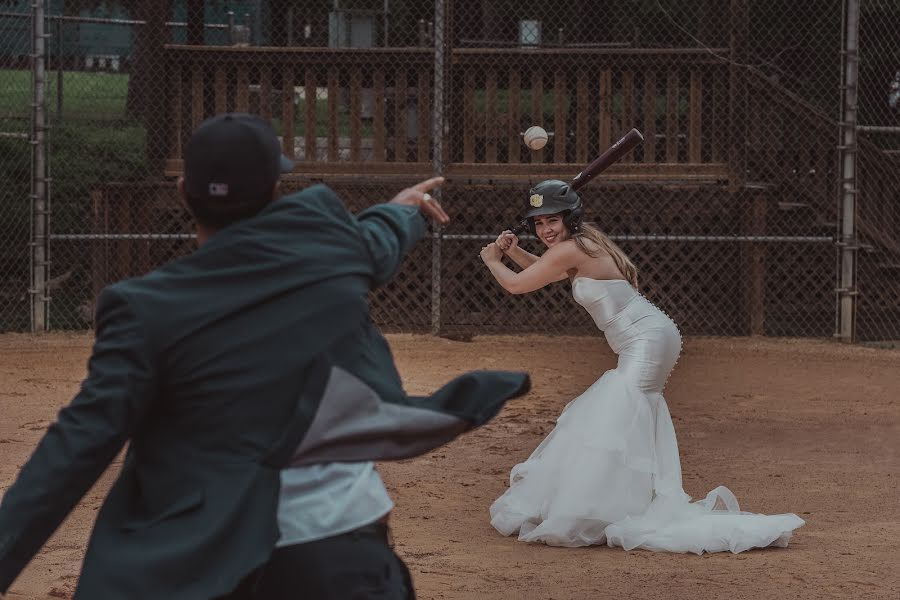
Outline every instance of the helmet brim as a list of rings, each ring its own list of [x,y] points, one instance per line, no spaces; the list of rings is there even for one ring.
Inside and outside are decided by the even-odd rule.
[[[525,219],[529,219],[538,216],[542,216],[556,214],[561,214],[571,209],[566,208],[562,208],[550,206],[545,207],[533,208],[529,210],[525,213]]]

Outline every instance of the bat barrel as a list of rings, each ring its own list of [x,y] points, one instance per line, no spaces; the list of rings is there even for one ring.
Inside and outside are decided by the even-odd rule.
[[[570,185],[571,189],[576,191],[620,159],[626,154],[643,141],[644,137],[639,130],[633,128],[596,159],[589,164],[571,180]],[[518,235],[527,229],[527,222],[523,221],[519,225],[509,228],[514,234]]]
[[[610,166],[619,160],[626,154],[643,141],[643,136],[638,129],[633,128],[596,159],[586,166],[570,183],[572,189],[577,191],[578,189],[604,171]]]

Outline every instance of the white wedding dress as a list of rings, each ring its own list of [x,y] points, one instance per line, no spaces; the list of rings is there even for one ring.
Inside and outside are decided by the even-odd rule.
[[[588,311],[618,356],[618,366],[608,372],[564,408],[555,427],[525,462],[512,468],[509,488],[490,508],[491,524],[505,536],[518,532],[518,540],[572,547],[600,544],[668,552],[739,552],[757,547],[786,546],[793,531],[805,522],[793,513],[770,516],[741,512],[735,497],[726,487],[717,487],[703,500],[694,503],[683,490],[679,456],[674,428],[662,391],[681,350],[681,336],[672,320],[638,293],[627,281],[578,278],[572,282],[574,299]]]

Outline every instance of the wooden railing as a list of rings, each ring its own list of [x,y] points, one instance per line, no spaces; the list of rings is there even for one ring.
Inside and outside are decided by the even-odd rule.
[[[836,120],[806,100],[768,79],[759,71],[748,69],[743,72],[748,88],[746,107],[743,112],[747,122],[744,152],[746,161],[744,165],[752,180],[792,189],[824,213],[833,211],[836,200],[837,156],[836,149],[838,126]]]
[[[747,117],[750,122],[748,141],[748,168],[754,179],[790,189],[796,196],[796,200],[808,205],[823,215],[831,215],[835,209],[840,182],[837,147],[839,127],[837,120],[785,88],[768,80],[759,72],[749,70],[747,79],[751,99]],[[900,161],[862,136],[858,141],[858,167],[863,175],[861,195],[857,209],[857,224],[860,234],[900,260],[900,219],[896,207],[900,178]]]
[[[629,129],[637,126],[646,135],[643,146],[609,171],[607,177],[670,180],[720,180],[728,177],[725,135],[729,118],[728,67],[705,50],[504,50],[462,49],[452,51],[445,83],[444,171],[449,175],[496,179],[559,177],[572,175]],[[254,112],[272,120],[281,135],[286,153],[296,159],[298,174],[426,174],[432,171],[433,50],[427,49],[332,50],[317,48],[254,48],[171,46],[166,48],[168,97],[171,105],[167,175],[180,173],[182,150],[191,130],[207,116],[229,110]],[[543,151],[531,152],[521,142],[521,132],[530,125],[542,125],[553,135]]]
[[[403,50],[356,52],[295,49],[231,48],[179,46],[166,48],[172,113],[171,148],[167,171],[179,171],[183,147],[192,129],[208,116],[227,111],[253,112],[273,121],[283,140],[284,152],[299,162],[298,170],[307,171],[311,165],[335,163],[385,162],[406,162],[408,145],[406,136],[395,135],[406,118],[407,86],[410,70],[418,75],[414,82],[423,94],[430,92],[431,54],[418,50]],[[364,82],[371,91],[370,131],[364,132],[363,96]],[[422,147],[416,157],[427,163],[428,137],[417,139]],[[363,156],[364,140],[365,146],[372,156]]]
[[[721,138],[727,121],[727,69],[704,52],[674,50],[565,50],[538,51],[457,50],[454,57],[454,83],[449,102],[451,129],[462,132],[452,140],[451,162],[468,170],[489,175],[497,162],[513,173],[529,174],[542,168],[559,176],[564,164],[576,171],[634,126],[645,134],[645,143],[611,172],[618,177],[715,177],[724,175],[725,146]],[[523,147],[518,134],[533,123],[553,132],[546,149],[534,153]]]

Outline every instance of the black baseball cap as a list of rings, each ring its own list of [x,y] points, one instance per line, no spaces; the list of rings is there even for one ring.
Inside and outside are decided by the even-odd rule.
[[[272,200],[272,191],[281,174],[293,171],[294,163],[282,154],[281,143],[269,122],[258,116],[244,113],[226,113],[209,118],[199,125],[186,145],[184,159],[184,186],[191,208],[199,220],[214,224],[222,224],[254,215]]]

